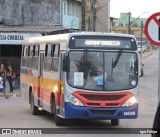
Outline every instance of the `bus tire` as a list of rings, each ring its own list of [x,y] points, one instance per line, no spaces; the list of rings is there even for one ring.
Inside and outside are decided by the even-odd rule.
[[[31,97],[30,108],[31,106],[31,111],[33,115],[38,115],[39,113],[38,107],[36,105],[35,107],[34,100],[34,95],[32,93],[30,97]]]
[[[112,119],[111,121],[111,125],[116,126],[118,126],[120,122],[120,120],[118,119]]]
[[[144,70],[141,70],[141,78],[144,74]]]
[[[64,126],[65,124],[65,119],[61,118],[62,117],[57,116],[56,107],[56,103],[54,103],[54,119],[56,126]]]

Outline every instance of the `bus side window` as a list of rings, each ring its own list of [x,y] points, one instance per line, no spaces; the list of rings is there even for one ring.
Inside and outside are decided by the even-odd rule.
[[[37,69],[38,69],[38,62],[39,50],[39,46],[38,45],[34,45],[33,47],[33,51],[32,64],[32,68]]]
[[[60,45],[55,45],[54,57],[59,57],[60,49]]]
[[[35,48],[35,56],[39,56],[39,45],[36,45]]]
[[[46,45],[45,50],[45,58],[47,56],[48,50],[48,45]]]
[[[45,53],[45,57],[51,57],[52,55],[52,45],[48,44],[47,46],[46,44]]]
[[[47,45],[46,46],[45,51],[45,55],[44,66],[44,70],[47,71],[51,71],[52,57],[51,58],[52,52],[52,46],[53,45],[49,44]]]
[[[59,57],[60,47],[59,45],[54,45],[48,44],[47,46],[46,44],[45,53],[44,68],[45,71],[51,71],[58,72]]]
[[[28,46],[23,46],[23,50],[22,55],[23,56],[22,59],[22,67],[26,67],[27,66],[27,62],[28,50]]]
[[[30,46],[29,55],[29,56],[33,56],[33,51],[34,47],[33,49],[34,46]]]
[[[26,53],[27,52],[26,54],[27,56],[26,64],[26,67],[29,67],[29,58],[30,46],[28,46],[27,49]]]
[[[33,67],[32,56],[33,58],[33,46],[29,46],[28,57],[28,67],[31,68]]]
[[[52,60],[51,71],[58,72],[59,60],[60,49],[60,45],[56,45],[58,44],[54,45],[51,46],[53,46],[52,49],[52,56],[53,56]]]
[[[55,47],[55,45],[52,45],[51,52],[51,56],[54,57]]]

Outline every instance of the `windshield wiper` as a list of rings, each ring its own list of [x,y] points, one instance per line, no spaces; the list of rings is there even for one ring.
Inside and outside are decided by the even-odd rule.
[[[124,50],[120,50],[118,53],[116,58],[114,62],[112,60],[112,68],[115,68],[117,64],[118,63],[123,51]]]

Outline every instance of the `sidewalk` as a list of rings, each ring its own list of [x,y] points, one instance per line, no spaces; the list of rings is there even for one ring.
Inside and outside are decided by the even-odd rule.
[[[5,91],[6,95],[10,97],[11,96],[21,96],[20,88],[19,85],[16,84],[16,79],[13,83],[13,92],[8,92],[10,91],[9,86],[8,80],[6,80],[6,87]],[[0,93],[0,97],[4,97],[4,94],[2,93]]]
[[[143,53],[141,58],[142,60],[156,52],[158,50],[150,50],[152,51],[148,51],[144,53]]]

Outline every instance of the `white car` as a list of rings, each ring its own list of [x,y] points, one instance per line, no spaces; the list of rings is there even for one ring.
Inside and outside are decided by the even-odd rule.
[[[142,45],[141,46],[141,41],[139,41],[137,42],[138,46],[138,50],[140,54],[142,52],[143,54],[146,50],[146,41],[142,41]]]
[[[141,45],[138,45],[138,52],[141,53],[141,50],[143,54],[146,50],[146,47],[144,46],[141,47]]]

